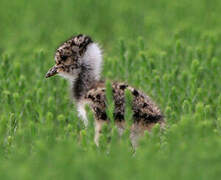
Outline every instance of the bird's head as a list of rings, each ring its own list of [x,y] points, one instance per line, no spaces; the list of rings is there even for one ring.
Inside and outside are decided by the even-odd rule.
[[[55,55],[55,65],[51,68],[49,70],[46,75],[46,78],[53,76],[57,74],[58,74],[66,78],[71,80],[79,74],[81,66],[84,60],[83,60],[89,45],[94,44],[91,38],[88,36],[80,34],[80,35],[75,36],[65,42],[56,50]]]

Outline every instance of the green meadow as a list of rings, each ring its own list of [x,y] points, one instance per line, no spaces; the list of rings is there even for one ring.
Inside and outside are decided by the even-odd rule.
[[[100,179],[110,180],[137,179],[175,179],[192,179],[209,180],[220,179],[221,175],[221,30],[221,0],[172,0],[168,1],[164,0],[114,0],[110,1],[106,0],[31,0],[0,0],[0,179],[73,179],[77,180]],[[164,114],[167,124],[166,129],[162,132],[157,125],[150,134],[145,133],[135,153],[129,142],[127,130],[121,138],[116,134],[116,127],[104,127],[99,148],[94,143],[93,116],[89,110],[88,115],[90,124],[87,130],[78,118],[76,110],[69,94],[69,84],[59,76],[45,80],[46,71],[54,64],[54,52],[59,45],[70,37],[80,33],[87,34],[100,44],[103,50],[104,58],[102,77],[106,79],[126,82],[148,94],[159,106]]]

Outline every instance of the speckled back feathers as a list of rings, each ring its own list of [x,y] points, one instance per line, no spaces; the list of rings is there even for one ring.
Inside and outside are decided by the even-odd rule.
[[[142,124],[155,123],[163,121],[163,117],[159,109],[151,99],[146,95],[140,91],[135,89],[127,84],[123,83],[114,82],[112,85],[113,93],[113,97],[115,108],[114,113],[114,117],[116,121],[124,121],[125,103],[125,91],[126,89],[130,90],[133,96],[132,107],[133,112],[134,122],[141,122]],[[99,82],[96,86],[89,90],[85,96],[85,98],[89,101],[92,108],[97,118],[103,120],[107,120],[107,117],[105,109],[106,107],[106,98],[105,91],[106,93],[105,83],[103,82]]]

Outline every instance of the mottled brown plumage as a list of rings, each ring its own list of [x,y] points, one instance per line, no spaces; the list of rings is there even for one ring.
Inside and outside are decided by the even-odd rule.
[[[55,61],[56,65],[51,68],[46,75],[46,77],[50,77],[56,74],[58,74],[66,78],[70,81],[73,97],[78,109],[79,116],[84,122],[87,127],[87,120],[86,113],[84,108],[85,104],[89,104],[94,113],[95,121],[95,142],[98,146],[99,140],[99,135],[101,132],[102,125],[109,122],[106,112],[106,91],[105,82],[100,80],[100,75],[102,63],[102,54],[98,45],[92,41],[90,37],[85,35],[80,34],[80,35],[73,37],[65,42],[56,50],[55,57]],[[124,131],[125,123],[124,115],[125,109],[125,90],[128,89],[131,93],[133,97],[132,103],[133,119],[131,130],[131,136],[132,144],[136,147],[138,137],[143,134],[145,130],[150,131],[154,124],[159,123],[163,128],[164,124],[164,120],[162,114],[159,109],[149,97],[139,90],[137,90],[125,83],[112,82],[113,99],[115,107],[113,115],[120,134]]]
[[[124,121],[125,99],[125,95],[124,97],[125,91],[126,89],[130,90],[133,96],[132,106],[134,122],[135,123],[141,122],[144,126],[149,124],[152,123],[163,122],[163,118],[161,113],[159,109],[148,96],[143,93],[124,83],[113,82],[112,86],[113,90],[113,98],[115,107],[114,114],[114,119],[117,121]],[[105,121],[109,119],[107,119],[106,110],[106,98],[105,94],[106,92],[105,83],[103,82],[99,82],[96,86],[92,87],[86,94],[84,98],[89,102],[97,118]]]

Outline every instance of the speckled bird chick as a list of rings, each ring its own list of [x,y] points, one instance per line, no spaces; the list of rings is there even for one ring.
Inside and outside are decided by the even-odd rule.
[[[98,146],[99,138],[103,124],[109,122],[105,109],[106,105],[105,90],[105,82],[100,80],[100,75],[102,67],[102,53],[98,44],[92,41],[92,39],[88,36],[80,34],[66,41],[56,50],[55,57],[55,65],[47,72],[46,77],[47,78],[57,74],[62,76],[70,81],[72,95],[78,109],[79,116],[87,127],[88,122],[85,109],[85,105],[88,104],[94,113],[95,121],[95,142]],[[125,123],[124,116],[124,110],[125,106],[124,93],[126,89],[130,90],[133,96],[132,108],[133,112],[133,117],[134,119],[131,128],[131,132],[130,136],[133,146],[137,146],[137,140],[144,132],[146,130],[150,131],[154,124],[159,123],[162,128],[164,125],[164,119],[159,109],[152,101],[149,97],[142,92],[124,83],[113,82],[112,84],[115,107],[114,114],[115,122],[119,130],[119,135],[123,132]]]

